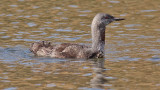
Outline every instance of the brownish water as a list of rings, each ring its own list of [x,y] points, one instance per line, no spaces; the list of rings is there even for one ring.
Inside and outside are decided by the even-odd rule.
[[[160,90],[160,20],[160,0],[86,0],[0,0],[0,74],[0,89],[5,90],[53,90],[77,89],[84,90],[156,90]],[[107,27],[106,35],[105,58],[103,59],[84,60],[78,59],[57,59],[38,57],[34,57],[32,53],[29,50],[30,43],[41,40],[53,41],[56,44],[63,42],[77,43],[91,45],[90,25],[93,18],[99,12],[108,13],[116,17],[126,18],[126,20],[119,22],[114,22]]]

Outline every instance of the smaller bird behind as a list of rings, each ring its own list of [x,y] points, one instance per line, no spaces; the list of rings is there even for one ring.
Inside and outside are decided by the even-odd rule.
[[[90,47],[91,46],[80,45],[78,44],[64,43],[56,45],[52,45],[50,42],[44,41],[36,42],[31,44],[30,51],[34,53],[35,56],[44,56],[56,58],[103,58],[104,56],[104,52],[105,52],[104,48],[105,44],[105,26],[109,24],[114,21],[118,21],[125,20],[122,18],[116,18],[108,14],[102,13],[98,13],[94,18],[91,25],[92,42],[92,46]]]

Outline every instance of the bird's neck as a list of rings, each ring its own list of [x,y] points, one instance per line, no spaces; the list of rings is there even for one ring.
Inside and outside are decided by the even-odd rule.
[[[92,32],[91,30],[92,36],[92,50],[95,52],[100,52],[104,53],[105,49],[104,51],[105,41],[105,25],[101,24],[98,23],[100,22],[94,22],[93,20],[91,27]]]

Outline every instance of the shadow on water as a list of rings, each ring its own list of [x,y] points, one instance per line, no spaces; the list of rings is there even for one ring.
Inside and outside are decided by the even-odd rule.
[[[15,46],[17,47],[4,48],[0,47],[0,57],[1,55],[0,59],[3,60],[5,60],[7,62],[8,60],[8,62],[12,61],[16,61],[24,59],[30,59],[33,57],[29,56],[30,50],[29,52],[28,48],[24,48],[23,46]]]
[[[103,86],[105,82],[106,84],[107,80],[105,77],[104,72],[105,71],[104,62],[105,59],[103,58],[104,59],[99,59],[95,60],[93,72],[94,77],[90,80],[90,83],[92,84],[90,84],[92,88],[102,88],[105,86]]]

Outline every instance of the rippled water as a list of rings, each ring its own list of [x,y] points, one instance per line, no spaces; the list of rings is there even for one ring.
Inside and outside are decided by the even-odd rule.
[[[37,0],[0,0],[0,43],[1,41],[0,50],[0,89],[4,90],[8,90],[39,89],[37,90],[46,89],[56,89],[65,90],[63,89],[98,90],[104,89],[111,90],[124,90],[128,89],[139,90],[156,90],[160,89],[160,81],[159,77],[160,73],[160,21],[159,12],[160,4],[160,0],[149,1],[151,0],[133,0],[135,1],[127,0],[74,0]],[[93,17],[100,12],[109,13],[116,17],[121,17],[127,19],[120,22],[114,22],[107,27],[106,34],[105,59],[99,59],[87,60],[79,59],[59,59],[40,57],[35,57],[29,50],[30,43],[42,40],[51,41],[55,44],[58,44],[62,42],[77,43],[82,44],[91,45],[91,34],[90,27]]]

